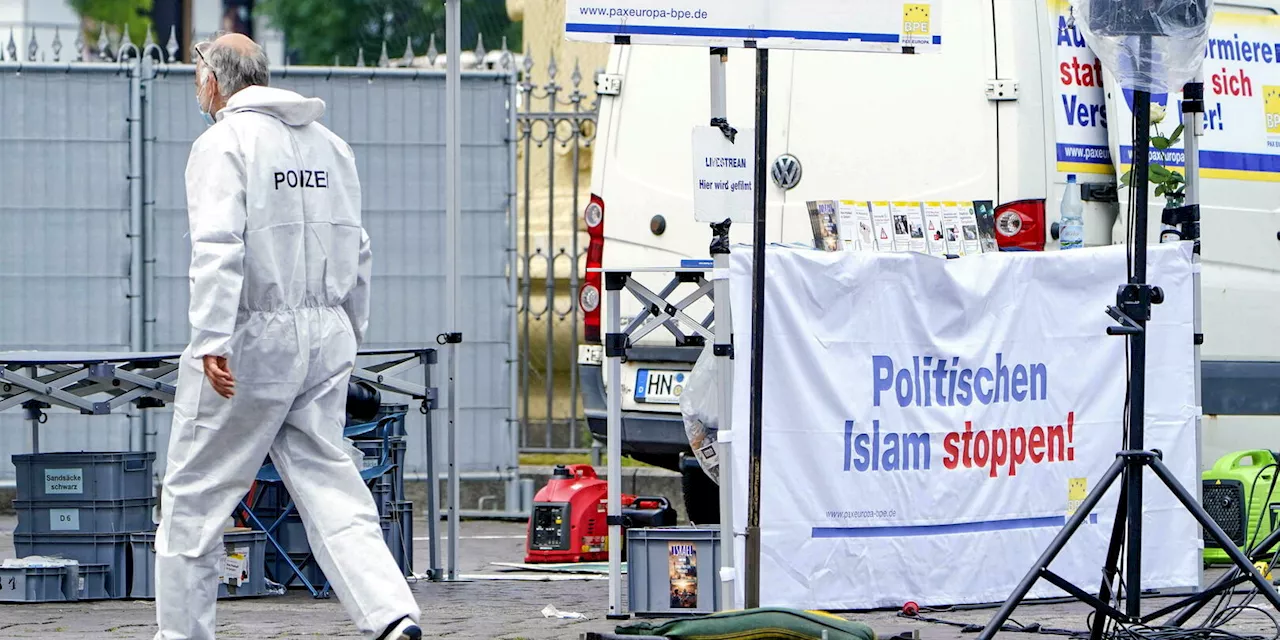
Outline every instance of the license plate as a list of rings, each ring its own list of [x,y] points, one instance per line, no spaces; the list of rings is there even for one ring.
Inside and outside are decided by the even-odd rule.
[[[635,390],[635,400],[642,403],[661,404],[678,404],[688,377],[688,372],[641,369],[637,371]]]

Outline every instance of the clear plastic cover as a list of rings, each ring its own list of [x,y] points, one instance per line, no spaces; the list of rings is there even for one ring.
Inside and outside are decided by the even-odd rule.
[[[717,442],[718,426],[718,386],[716,376],[716,360],[711,346],[706,346],[696,362],[680,395],[680,406],[687,436],[694,454],[700,465],[710,478],[718,484],[719,446]]]
[[[1203,63],[1212,11],[1213,0],[1070,0],[1077,26],[1084,35],[1087,43],[1122,88],[1159,94],[1180,90],[1183,85],[1193,80]]]

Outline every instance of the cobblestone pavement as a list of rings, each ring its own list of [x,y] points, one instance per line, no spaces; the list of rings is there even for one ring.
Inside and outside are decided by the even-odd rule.
[[[423,625],[428,637],[466,639],[576,639],[585,631],[612,631],[617,623],[605,619],[608,603],[608,588],[605,579],[546,582],[518,582],[475,578],[456,584],[417,582],[412,588],[424,613]],[[150,601],[111,601],[62,604],[0,605],[0,638],[65,638],[141,639],[153,636],[154,609]],[[359,638],[336,600],[316,600],[296,590],[287,596],[220,602],[218,609],[219,638]],[[523,525],[515,523],[473,522],[463,524],[459,544],[460,573],[465,576],[492,576],[503,571],[489,564],[496,561],[519,562],[523,556]],[[871,625],[883,639],[916,629],[924,639],[974,638],[960,629],[899,618],[892,611],[847,615]],[[1087,609],[1080,604],[1043,604],[1020,607],[1015,616],[1018,621],[1056,628],[1084,629]],[[1271,638],[1275,628],[1261,614],[1247,614],[1231,626],[1236,632],[1259,633]],[[0,559],[14,556],[11,532],[17,522],[11,517],[0,517]],[[992,615],[991,609],[933,614],[956,621],[981,625]],[[540,612],[549,603],[561,610],[584,613],[586,620],[547,620]],[[426,542],[415,543],[416,568],[427,567]],[[414,532],[422,538],[424,523],[419,520]],[[1147,604],[1154,609],[1168,602],[1156,599]],[[1024,634],[1003,634],[1013,638],[1031,638]]]

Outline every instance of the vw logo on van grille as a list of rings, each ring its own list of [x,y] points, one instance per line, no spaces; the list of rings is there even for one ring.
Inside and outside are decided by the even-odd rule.
[[[802,175],[802,167],[798,159],[794,156],[790,154],[784,154],[776,159],[771,170],[771,176],[776,185],[785,190],[789,190],[795,188],[800,182]]]

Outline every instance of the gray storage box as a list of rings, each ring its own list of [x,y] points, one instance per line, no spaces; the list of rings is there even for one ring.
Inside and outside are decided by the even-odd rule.
[[[130,500],[83,501],[15,500],[13,504],[18,516],[17,533],[118,533],[154,530],[155,526],[152,520],[155,498],[143,498]]]
[[[232,531],[224,533],[224,545],[227,556],[219,567],[221,576],[218,592],[218,599],[226,599],[264,596],[268,594],[265,577],[267,537],[263,531]],[[133,571],[130,597],[136,599],[153,599],[155,595],[155,533],[142,533],[131,536]],[[233,571],[239,573],[230,576]]]
[[[412,576],[413,546],[413,502],[394,502],[392,508],[393,518],[395,529],[391,531],[387,543],[403,574],[407,576]]]
[[[32,534],[14,533],[14,544],[16,555],[20,558],[39,556],[75,560],[82,565],[105,565],[107,569],[106,585],[107,597],[117,599],[126,597],[128,592],[128,557],[130,534]]]
[[[152,469],[156,454],[152,452],[123,452],[115,453],[70,452],[60,453],[17,454],[11,457],[16,470],[16,500],[83,501],[110,500],[132,500],[152,497]]]
[[[720,528],[635,528],[627,530],[627,547],[629,611],[638,616],[675,616],[712,613],[718,610],[721,601],[719,572],[720,564]]]
[[[66,567],[18,567],[14,568],[0,568],[0,602],[61,602],[67,600],[64,589],[67,572]]]
[[[109,567],[104,564],[83,564],[77,566],[76,587],[76,600],[102,600],[111,598],[107,588],[107,584],[109,573]],[[68,571],[68,583],[72,578]]]

